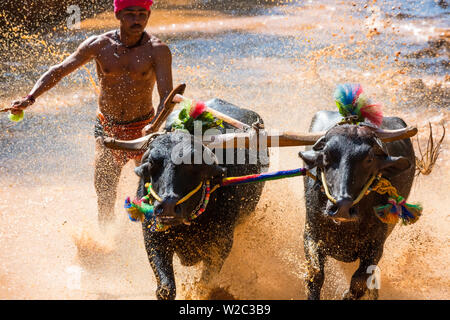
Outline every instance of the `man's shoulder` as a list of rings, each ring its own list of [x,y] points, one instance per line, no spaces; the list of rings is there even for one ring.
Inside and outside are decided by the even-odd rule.
[[[109,44],[113,38],[116,31],[114,30],[112,30],[99,35],[94,35],[89,38],[93,44]]]
[[[168,49],[168,48],[167,44],[166,44],[158,38],[156,36],[149,34],[149,40],[148,40],[152,47],[153,48],[157,50],[161,50]]]
[[[171,55],[171,52],[167,44],[166,44],[158,38],[154,36],[149,34],[149,41],[151,44],[151,54],[154,58],[158,60],[163,59],[170,59]]]
[[[111,37],[114,32],[115,31],[111,31],[103,34],[97,35],[93,35],[86,39],[81,45],[81,47],[94,50],[103,48],[106,45],[110,43],[110,41]]]

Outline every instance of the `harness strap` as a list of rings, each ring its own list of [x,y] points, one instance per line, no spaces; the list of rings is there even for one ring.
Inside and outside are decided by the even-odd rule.
[[[177,202],[177,206],[178,205],[188,200],[189,199],[195,194],[199,191],[203,184],[203,180],[198,186],[184,197]]]

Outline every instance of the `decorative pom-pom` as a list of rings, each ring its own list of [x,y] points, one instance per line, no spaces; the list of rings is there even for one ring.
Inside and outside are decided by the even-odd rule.
[[[14,122],[19,122],[23,120],[24,118],[24,112],[22,109],[21,111],[18,115],[10,113],[8,116],[9,120],[13,121]]]
[[[382,206],[374,207],[374,211],[377,216],[382,222],[390,224],[395,224],[401,219],[403,224],[407,225],[415,223],[421,215],[423,210],[422,206],[419,204],[408,204],[403,197],[401,196],[396,199],[390,197],[387,204]]]
[[[144,216],[139,210],[139,209],[132,205],[128,196],[127,199],[125,201],[124,207],[126,210],[128,214],[130,220],[134,222],[143,221]]]
[[[206,111],[207,107],[204,102],[196,102],[195,105],[192,106],[189,113],[189,116],[195,119],[201,115],[202,113]]]
[[[360,108],[362,118],[363,117],[368,120],[375,125],[379,127],[381,126],[383,119],[383,117],[382,108],[380,104],[373,104],[371,105],[366,105]]]
[[[380,104],[372,104],[368,98],[363,92],[363,90],[360,84],[344,84],[342,85],[338,85],[334,93],[334,98],[340,114],[344,117],[354,116],[358,117],[357,121],[359,122],[367,120],[377,126],[380,126],[383,118],[382,109]]]
[[[127,197],[125,201],[124,207],[126,210],[129,216],[130,220],[134,222],[141,221],[152,218],[154,211],[154,207],[151,205],[142,201],[143,200],[135,200],[131,202],[129,197]]]

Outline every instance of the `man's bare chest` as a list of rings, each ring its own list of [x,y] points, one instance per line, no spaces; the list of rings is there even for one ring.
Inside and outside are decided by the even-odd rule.
[[[153,60],[151,54],[151,49],[146,46],[138,48],[128,49],[118,46],[112,45],[102,49],[96,59],[99,76],[108,77],[113,77],[130,76],[134,78],[143,79],[152,77],[154,73]]]

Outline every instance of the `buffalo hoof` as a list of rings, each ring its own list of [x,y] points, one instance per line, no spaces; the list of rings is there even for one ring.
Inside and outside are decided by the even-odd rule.
[[[174,287],[168,286],[162,286],[158,288],[156,292],[156,296],[158,300],[174,300],[176,295],[176,291]]]
[[[342,299],[345,300],[357,300],[357,298],[349,291],[351,290],[348,290],[344,292]]]
[[[217,288],[213,288],[209,293],[207,297],[207,300],[238,300],[237,298],[230,293],[229,293],[227,289],[220,287],[215,287]]]
[[[351,293],[350,294],[350,290],[347,290],[343,295],[343,300],[377,300],[378,298],[378,290],[367,290],[361,294],[362,295],[357,296]]]

